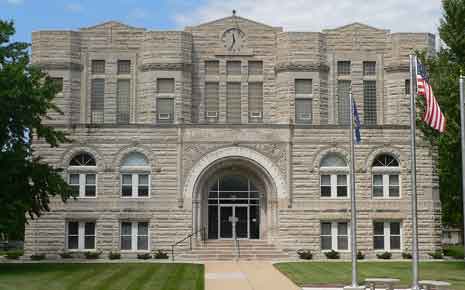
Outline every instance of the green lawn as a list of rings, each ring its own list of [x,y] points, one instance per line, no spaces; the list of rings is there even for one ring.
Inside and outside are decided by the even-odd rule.
[[[340,286],[349,285],[351,281],[351,262],[296,262],[294,263],[283,263],[275,264],[276,268],[287,276],[299,286],[308,286],[327,285]],[[420,264],[420,279],[437,280],[446,281],[451,283],[454,290],[465,290],[465,261],[454,261],[452,262],[424,262]],[[359,262],[359,283],[362,283],[363,279],[369,277],[379,277],[400,278],[402,287],[409,287],[411,283],[411,262]]]
[[[93,264],[57,264],[42,263],[38,264],[0,264],[0,290],[76,290],[80,289],[91,290],[204,290],[204,266],[199,264],[171,264],[149,263],[125,263],[115,264],[111,263]]]
[[[444,255],[456,258],[457,259],[463,259],[464,257],[464,246],[462,245],[454,245],[452,246],[446,246],[443,248],[444,254]]]

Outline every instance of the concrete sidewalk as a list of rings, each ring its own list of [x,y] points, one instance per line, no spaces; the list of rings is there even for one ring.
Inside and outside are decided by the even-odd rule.
[[[208,290],[300,290],[300,288],[293,283],[276,269],[271,262],[253,261],[248,262],[244,261],[232,262],[209,262],[205,263],[205,289]]]

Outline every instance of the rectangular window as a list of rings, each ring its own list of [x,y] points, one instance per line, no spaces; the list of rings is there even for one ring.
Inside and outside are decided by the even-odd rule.
[[[105,74],[105,60],[92,60],[91,69],[92,74]]]
[[[320,189],[321,197],[342,198],[348,198],[348,176],[344,174],[324,174],[320,176]]]
[[[88,197],[95,197],[96,195],[96,174],[85,174],[85,196]]]
[[[227,74],[230,75],[241,75],[241,61],[227,61]]]
[[[241,83],[227,83],[227,118],[227,122],[232,123],[240,123],[241,121]]]
[[[311,124],[312,122],[312,99],[306,99],[301,98],[303,99],[296,99],[295,102],[295,121],[296,123],[305,124]]]
[[[208,75],[219,75],[219,61],[206,61],[205,64],[205,74]]]
[[[120,124],[128,124],[129,122],[130,100],[130,80],[128,79],[121,79],[117,81],[117,122]]]
[[[337,64],[337,74],[338,76],[345,75],[350,75],[351,73],[351,62],[349,61],[338,61]]]
[[[132,174],[123,174],[122,177],[122,186],[121,184],[122,190],[121,188],[122,196],[124,197],[128,197],[132,196],[132,183],[133,185],[132,178]]]
[[[263,83],[261,82],[251,82],[249,83],[248,84],[248,102],[249,118],[249,122],[253,123],[257,123],[262,121],[263,105]]]
[[[410,95],[410,79],[406,79],[404,84],[405,88],[405,93],[406,95]]]
[[[263,62],[261,61],[249,61],[248,63],[248,67],[249,75],[262,75],[263,73]]]
[[[51,80],[57,92],[58,93],[62,93],[63,91],[63,78],[61,77],[57,77],[55,78],[51,78]]]
[[[295,79],[295,94],[298,95],[311,95],[312,93],[312,79]]]
[[[332,250],[341,251],[348,250],[349,240],[349,226],[348,222],[321,222],[321,230],[320,234],[321,250]]]
[[[321,175],[320,182],[320,187],[321,197],[331,197],[332,193],[331,179],[331,175]]]
[[[138,196],[141,197],[147,197],[149,194],[149,178],[148,174],[138,174]]]
[[[377,123],[377,114],[376,85],[376,81],[369,81],[365,80],[364,82],[363,80],[364,98],[364,122],[365,124],[374,125]]]
[[[205,85],[205,90],[206,112],[206,119],[210,121],[214,121],[218,120],[219,114],[219,83],[215,82],[207,82]]]
[[[96,235],[95,222],[71,221],[67,222],[67,249],[72,250],[91,250],[95,249],[96,239],[95,241]]]
[[[348,175],[337,175],[337,197],[347,197],[348,195],[347,176]]]
[[[364,61],[363,64],[363,75],[366,76],[371,76],[376,75],[376,62],[374,61]]]
[[[120,244],[121,250],[132,251],[149,251],[149,231],[148,222],[121,222],[121,229]]]
[[[174,93],[175,89],[174,79],[172,78],[161,78],[157,79],[157,92],[160,93]]]
[[[125,173],[121,175],[121,197],[149,197],[149,187],[150,189],[149,180],[149,174],[143,173]]]
[[[79,196],[80,192],[80,175],[78,174],[70,174],[69,177],[69,184],[71,187],[73,191],[76,195],[77,196]]]
[[[338,112],[338,116],[339,124],[342,125],[348,125],[349,123],[349,117],[350,107],[349,109],[350,103],[349,96],[351,84],[351,81],[347,80],[338,80],[337,85],[337,90]]]
[[[129,60],[118,60],[117,67],[117,73],[120,74],[130,74],[131,70],[131,61]]]
[[[157,118],[158,123],[173,123],[174,119],[174,100],[170,98],[157,98],[157,107],[158,111]]]
[[[105,83],[105,79],[92,79],[91,84],[91,123],[103,123],[104,121],[104,103]]]
[[[401,223],[397,221],[374,221],[373,224],[373,246],[374,250],[393,251],[401,251]]]
[[[373,198],[400,198],[400,180],[399,174],[393,173],[385,174],[374,174],[373,177],[373,193],[372,191]]]
[[[72,188],[75,193],[76,193],[77,197],[96,197],[96,173],[70,173],[68,179],[68,183]]]

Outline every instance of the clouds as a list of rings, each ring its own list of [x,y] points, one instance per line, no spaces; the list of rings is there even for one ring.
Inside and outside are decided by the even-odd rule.
[[[318,0],[294,0],[290,1],[276,0],[246,0],[226,1],[209,0],[190,11],[182,11],[174,16],[175,21],[179,27],[194,25],[231,15],[233,9],[237,9],[237,15],[275,26],[282,26],[285,30],[298,31],[319,31],[323,29],[336,27],[355,22],[362,22],[380,28],[391,29],[391,31],[436,32],[441,14],[441,0],[423,0],[420,6],[418,1],[410,0],[328,0],[324,1]]]
[[[24,0],[7,0],[5,1],[9,4],[16,5],[20,5],[24,3]]]

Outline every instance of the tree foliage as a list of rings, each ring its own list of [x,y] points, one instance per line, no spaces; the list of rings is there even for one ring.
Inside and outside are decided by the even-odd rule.
[[[465,67],[465,0],[443,0],[443,16],[441,20],[439,29],[440,37],[448,47],[441,48],[435,56],[424,61],[427,63],[430,80],[436,97],[447,120],[445,133],[440,134],[423,123],[418,124],[427,138],[438,147],[438,161],[437,168],[438,172],[443,215],[443,223],[449,225],[459,225],[463,223],[462,199],[462,182],[460,127],[460,110],[459,79],[460,73]],[[424,55],[420,56],[424,59]]]
[[[64,133],[41,123],[49,111],[61,111],[52,103],[57,90],[51,79],[37,67],[30,64],[29,51],[29,44],[20,42],[11,42],[10,38],[15,34],[14,23],[0,20],[0,174],[0,235],[18,236],[18,231],[23,228],[28,216],[32,218],[37,217],[43,212],[49,210],[49,204],[51,197],[58,196],[64,201],[72,195],[72,190],[63,179],[60,173],[60,169],[54,168],[42,161],[39,157],[34,155],[32,141],[39,139],[53,147],[68,141]]]

